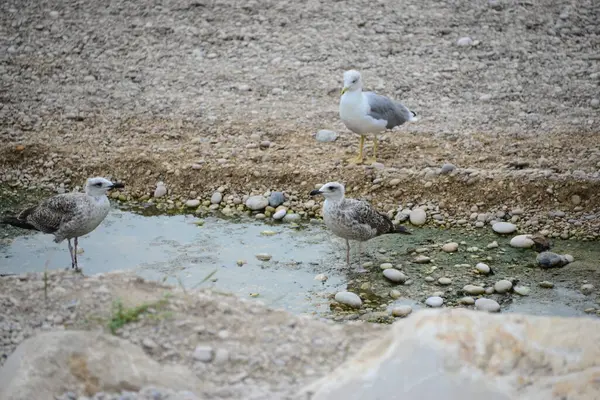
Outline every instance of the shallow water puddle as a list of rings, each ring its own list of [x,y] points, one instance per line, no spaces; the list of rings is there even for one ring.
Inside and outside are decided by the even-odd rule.
[[[321,294],[342,289],[345,285],[344,271],[329,268],[328,279],[325,283],[314,280],[315,275],[324,272],[319,266],[333,264],[339,250],[320,227],[311,226],[301,229],[292,229],[288,224],[270,225],[249,220],[237,223],[215,218],[206,218],[202,226],[197,225],[198,218],[180,215],[147,217],[114,209],[99,228],[78,242],[85,251],[77,257],[86,275],[122,269],[133,269],[143,277],[189,288],[197,286],[216,269],[216,273],[201,286],[236,294],[242,297],[256,297],[269,304],[296,312],[326,311],[329,307],[327,299]],[[36,233],[15,238],[9,245],[0,248],[0,273],[18,273],[44,270],[44,264],[49,260],[49,268],[65,268],[71,264],[66,243],[55,244],[51,235]],[[260,261],[255,256],[265,252],[273,257],[268,261]],[[246,263],[238,266],[238,260]]]
[[[423,308],[425,299],[436,292],[443,292],[447,305],[456,305],[458,299],[464,296],[461,290],[464,285],[474,283],[488,288],[500,279],[513,278],[531,289],[529,296],[521,296],[515,293],[487,295],[500,303],[503,312],[518,312],[539,315],[581,316],[585,315],[596,316],[600,306],[597,302],[597,293],[600,288],[600,246],[595,243],[556,240],[552,252],[572,254],[577,261],[561,269],[543,270],[535,266],[536,253],[531,250],[513,249],[507,245],[511,237],[502,237],[485,229],[472,233],[411,227],[412,235],[389,235],[372,240],[365,245],[362,261],[373,261],[368,274],[356,274],[345,267],[345,242],[331,236],[323,226],[308,224],[296,229],[287,224],[269,224],[251,219],[232,221],[209,216],[198,226],[199,219],[191,216],[144,216],[115,208],[98,229],[79,241],[84,251],[79,257],[80,265],[88,275],[115,270],[132,269],[146,278],[191,288],[201,285],[247,298],[257,298],[270,305],[298,313],[329,313],[329,295],[346,288],[360,294],[365,301],[364,309],[383,311],[397,305],[409,305],[416,309]],[[17,273],[43,271],[46,261],[51,269],[71,266],[66,244],[56,245],[50,235],[36,233],[3,240],[0,245],[0,273]],[[396,285],[384,279],[379,264],[389,261],[410,277],[411,285]],[[473,272],[476,262],[488,263],[496,275],[482,276]],[[444,253],[439,248],[448,240],[463,242],[457,253]],[[583,283],[592,283],[597,289],[592,295],[583,295],[579,289]],[[422,264],[414,262],[417,254],[429,256],[432,262]],[[452,284],[445,287],[436,283],[439,277],[451,278]],[[540,281],[553,281],[554,289],[545,289],[538,286]],[[392,303],[389,294],[392,289],[398,290],[402,296]],[[261,252],[271,255],[270,261],[261,261],[255,256]],[[325,283],[314,279],[316,274],[325,274],[328,278]],[[497,240],[498,248],[488,249],[487,244]],[[357,261],[356,248],[353,243],[352,260]]]

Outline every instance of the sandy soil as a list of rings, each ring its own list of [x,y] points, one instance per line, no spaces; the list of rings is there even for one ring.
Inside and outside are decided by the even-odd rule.
[[[275,188],[305,196],[314,184],[334,179],[345,182],[357,195],[372,196],[383,205],[404,202],[444,201],[454,211],[480,201],[490,205],[543,207],[548,210],[578,194],[586,211],[598,210],[599,198],[600,139],[597,98],[600,75],[598,47],[600,5],[593,1],[562,1],[420,2],[354,1],[332,3],[277,1],[145,1],[105,3],[57,0],[40,2],[7,1],[0,4],[2,33],[0,41],[0,77],[3,90],[0,99],[0,180],[18,186],[78,186],[89,175],[106,175],[125,181],[132,197],[152,192],[158,180],[166,182],[172,194],[187,197],[191,191],[207,196],[220,185],[232,193],[246,194]],[[399,99],[420,114],[421,120],[385,135],[380,160],[384,168],[346,166],[345,160],[356,150],[358,139],[341,124],[336,110],[343,71],[350,68],[361,69],[367,88]],[[335,143],[319,143],[312,136],[318,129],[334,129],[342,135]],[[446,161],[463,171],[448,178],[434,173]],[[468,46],[458,46],[457,40],[468,36],[474,41]],[[396,177],[402,179],[399,186],[385,184]]]

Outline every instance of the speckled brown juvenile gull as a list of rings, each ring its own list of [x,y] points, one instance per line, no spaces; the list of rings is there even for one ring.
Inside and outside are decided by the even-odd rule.
[[[339,106],[339,116],[348,129],[360,135],[359,152],[356,158],[351,159],[350,163],[363,163],[363,148],[365,135],[370,134],[374,135],[373,157],[369,162],[376,162],[378,141],[377,134],[387,129],[391,129],[408,121],[417,121],[416,113],[409,110],[406,106],[387,97],[379,95],[373,92],[363,92],[361,74],[355,70],[349,70],[344,73],[344,84]]]
[[[322,194],[325,198],[323,209],[323,218],[326,226],[336,235],[346,240],[347,249],[346,254],[347,265],[350,266],[350,240],[355,240],[359,242],[359,258],[361,251],[361,243],[383,234],[396,233],[411,234],[404,226],[395,226],[390,218],[374,209],[369,203],[354,199],[349,199],[345,198],[345,188],[341,183],[335,182],[330,182],[323,185],[320,189],[309,192],[311,196]],[[359,262],[358,272],[364,272]]]
[[[114,183],[102,177],[96,177],[87,179],[84,193],[69,193],[57,195],[46,199],[36,206],[24,210],[16,217],[4,217],[0,222],[21,228],[35,230],[54,235],[54,242],[59,243],[67,238],[73,269],[79,270],[77,262],[77,252],[78,238],[91,232],[102,222],[109,212],[110,204],[106,194],[111,189],[125,187],[120,183]],[[71,239],[74,239],[74,249],[71,244]]]

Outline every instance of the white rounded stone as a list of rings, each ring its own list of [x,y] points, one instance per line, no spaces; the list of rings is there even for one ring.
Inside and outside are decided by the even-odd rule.
[[[359,296],[354,293],[346,291],[342,291],[344,292],[340,292],[336,293],[335,298],[336,301],[342,304],[348,305],[348,306],[356,308],[360,308],[362,305],[362,301]]]
[[[413,209],[410,213],[409,219],[411,223],[412,224],[418,226],[424,225],[426,221],[427,216],[426,211],[420,208],[415,208],[417,209]]]
[[[432,296],[428,298],[427,298],[425,302],[426,305],[433,308],[438,308],[442,306],[444,301],[443,298],[442,298],[438,296]]]
[[[517,230],[517,226],[515,224],[507,222],[497,222],[492,225],[492,230],[497,233],[503,234],[507,234],[515,232]]]
[[[477,310],[489,312],[499,312],[500,310],[500,305],[495,301],[490,299],[484,298],[480,298],[475,301],[475,307]]]
[[[510,240],[510,246],[517,248],[529,248],[533,246],[535,242],[531,239],[531,235],[525,234],[522,235],[518,235],[514,237]]]

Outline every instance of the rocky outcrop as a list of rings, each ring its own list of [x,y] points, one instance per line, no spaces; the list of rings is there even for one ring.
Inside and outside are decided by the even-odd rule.
[[[349,400],[380,399],[396,399],[425,400],[433,399],[460,400],[471,398],[491,400],[523,399],[534,400],[565,399],[600,399],[600,321],[583,318],[553,318],[516,315],[498,315],[457,309],[422,311],[405,320],[399,321],[383,336],[370,342],[357,354],[331,373],[308,387],[297,398],[316,400],[342,399]]]
[[[153,385],[182,390],[198,391],[199,387],[198,380],[192,372],[181,366],[162,366],[144,353],[142,349],[120,338],[97,332],[75,331],[55,331],[40,334],[22,342],[6,361],[0,371],[0,400],[11,400],[52,399],[65,392],[76,388],[78,393],[89,395],[101,392],[139,391],[144,385]]]

